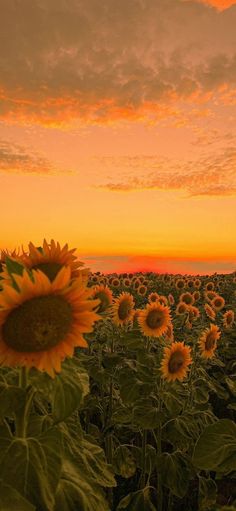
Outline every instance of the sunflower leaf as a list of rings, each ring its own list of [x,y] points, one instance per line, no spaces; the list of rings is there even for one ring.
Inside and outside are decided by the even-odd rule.
[[[15,510],[20,511],[36,511],[36,507],[22,496],[17,490],[8,484],[0,480],[0,507],[1,511],[11,511]]]
[[[84,398],[89,392],[89,379],[87,371],[83,367],[77,359],[67,359],[63,365],[61,373],[58,375],[52,383],[52,414],[55,421],[58,422],[65,420],[69,416],[80,406]]]
[[[203,470],[210,470],[226,474],[236,470],[236,426],[233,421],[226,419],[222,419],[214,424],[208,426],[202,433],[195,446],[193,457],[193,462],[196,467]]]

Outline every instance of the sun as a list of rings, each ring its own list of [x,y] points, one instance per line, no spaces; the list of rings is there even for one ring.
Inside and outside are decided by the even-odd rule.
[[[0,294],[0,365],[10,367],[17,367],[24,366],[29,368],[34,367],[41,371],[45,371],[52,377],[61,370],[61,362],[68,356],[72,358],[75,346],[87,348],[87,343],[82,334],[92,332],[94,322],[102,318],[94,310],[100,300],[90,300],[92,290],[83,285],[82,276],[71,281],[71,270],[68,265],[60,270],[53,282],[40,270],[32,270],[32,279],[27,270],[23,270],[23,275],[14,275],[14,279],[17,285],[18,291],[7,283],[3,284],[3,288]]]
[[[191,352],[191,348],[187,346],[182,342],[173,342],[171,346],[164,348],[164,356],[161,363],[161,371],[163,378],[170,382],[177,380],[181,381],[187,376],[188,366],[192,363]]]

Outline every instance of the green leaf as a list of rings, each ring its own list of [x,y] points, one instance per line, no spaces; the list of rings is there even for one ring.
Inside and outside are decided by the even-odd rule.
[[[141,399],[133,408],[133,422],[140,427],[144,429],[153,429],[157,428],[160,422],[160,413],[157,407],[154,406],[152,400],[148,399]]]
[[[159,458],[158,463],[158,470],[161,474],[163,483],[166,487],[168,487],[173,494],[180,498],[182,498],[186,495],[188,488],[191,471],[188,460],[184,457],[182,453],[178,451],[174,453],[162,453]]]
[[[0,507],[1,511],[12,511],[14,510],[19,511],[36,511],[36,507],[34,506],[19,493],[16,489],[0,480]]]
[[[200,469],[206,470],[210,470],[222,473],[227,474],[236,469],[236,426],[233,421],[226,419],[222,419],[214,424],[208,426],[204,431],[196,443],[193,456],[193,464]]]
[[[120,501],[116,511],[156,511],[156,508],[151,501],[150,493],[150,489],[148,488],[143,488],[145,489],[141,490],[129,494]]]
[[[13,385],[9,385],[5,383],[0,383],[0,418],[7,417],[13,417],[15,413],[19,412],[19,410],[23,408],[26,398],[26,390]]]
[[[214,480],[205,478],[203,477],[199,477],[199,511],[204,511],[212,508],[216,501],[217,493],[217,486]]]
[[[124,446],[119,446],[115,451],[113,459],[113,467],[116,474],[120,475],[124,478],[129,478],[133,476],[135,474],[136,470],[136,464],[134,459],[128,447]]]
[[[1,475],[2,479],[6,484],[10,480],[13,487],[21,494],[37,506],[39,505],[42,511],[54,511],[54,496],[60,475],[61,465],[61,445],[62,441],[60,432],[55,427],[37,438],[26,438],[8,437],[5,441],[5,449],[2,448],[0,453]]]
[[[62,476],[60,480],[56,494],[54,511],[73,511],[77,510],[90,511],[109,511],[109,506],[105,499],[102,491],[96,483],[87,480],[82,471],[70,461],[64,459]]]
[[[53,385],[52,390],[53,397],[52,404],[52,414],[55,421],[59,422],[64,420],[71,415],[74,410],[78,408],[81,404],[85,395],[89,394],[89,380],[88,373],[76,359],[68,359],[63,363],[62,371],[55,379],[52,384]]]

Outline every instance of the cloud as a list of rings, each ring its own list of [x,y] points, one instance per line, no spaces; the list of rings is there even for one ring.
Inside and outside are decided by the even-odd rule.
[[[0,53],[0,119],[10,122],[32,122],[57,127],[75,120],[104,123],[122,119],[140,120],[149,118],[158,119],[160,115],[172,115],[177,101],[190,102],[206,101],[220,94],[221,87],[226,86],[230,90],[236,87],[236,6],[221,12],[198,1],[166,0],[106,0],[102,2],[98,0],[50,0],[43,0],[18,2],[9,0],[1,5],[0,32],[1,36]]]
[[[14,173],[27,174],[40,174],[45,175],[50,174],[56,174],[59,172],[52,163],[46,158],[39,154],[35,152],[30,151],[26,148],[14,143],[7,141],[0,140],[0,172],[2,172],[10,174]]]
[[[167,191],[176,190],[182,192],[187,196],[227,196],[236,195],[236,149],[233,147],[228,147],[217,154],[212,153],[202,156],[198,159],[182,161],[173,161],[170,159],[159,158],[156,156],[129,156],[117,158],[111,157],[97,158],[98,162],[103,163],[105,168],[111,166],[116,169],[117,180],[107,181],[95,187],[114,192],[130,192],[148,190],[156,190]],[[127,167],[129,170],[128,174],[126,171]]]

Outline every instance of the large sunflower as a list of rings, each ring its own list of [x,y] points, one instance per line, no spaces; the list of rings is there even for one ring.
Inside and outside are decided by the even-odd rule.
[[[185,377],[188,371],[188,367],[192,362],[191,354],[190,356],[191,350],[189,346],[185,346],[183,342],[173,342],[171,346],[164,348],[164,356],[161,363],[161,372],[163,376],[167,381],[171,382],[177,380],[182,381]]]
[[[138,318],[138,322],[141,330],[144,335],[152,337],[159,337],[166,332],[169,324],[171,320],[169,307],[163,305],[158,302],[154,302],[146,305],[145,309],[141,311]]]
[[[23,261],[26,267],[30,269],[40,270],[47,275],[51,282],[54,279],[63,266],[69,266],[71,270],[71,278],[75,278],[81,274],[84,282],[87,283],[88,279],[89,270],[81,267],[85,264],[79,261],[78,261],[76,256],[72,254],[77,250],[75,249],[68,250],[68,243],[62,249],[57,241],[57,243],[52,239],[49,245],[44,238],[43,247],[35,247],[31,241],[29,244],[29,253],[24,252],[22,258]]]
[[[40,270],[32,270],[32,280],[26,269],[22,276],[13,274],[18,287],[18,291],[6,283],[2,285],[3,289],[0,295],[0,365],[11,367],[23,366],[36,368],[41,371],[45,371],[52,377],[61,370],[61,362],[68,356],[73,356],[74,346],[87,347],[87,343],[82,334],[93,331],[93,323],[101,318],[93,309],[99,304],[99,300],[90,300],[91,289],[86,288],[82,281],[82,276],[71,282],[71,270],[68,265],[60,270],[53,282]]]
[[[198,344],[201,352],[201,356],[204,358],[212,358],[217,347],[217,342],[220,337],[221,333],[218,326],[214,325],[215,324],[210,324],[210,328],[207,328],[199,339]]]
[[[127,292],[122,292],[115,300],[114,298],[114,302],[112,306],[112,317],[113,323],[119,326],[126,325],[133,321],[133,320],[135,313],[134,307],[135,305],[133,296],[129,293]]]

